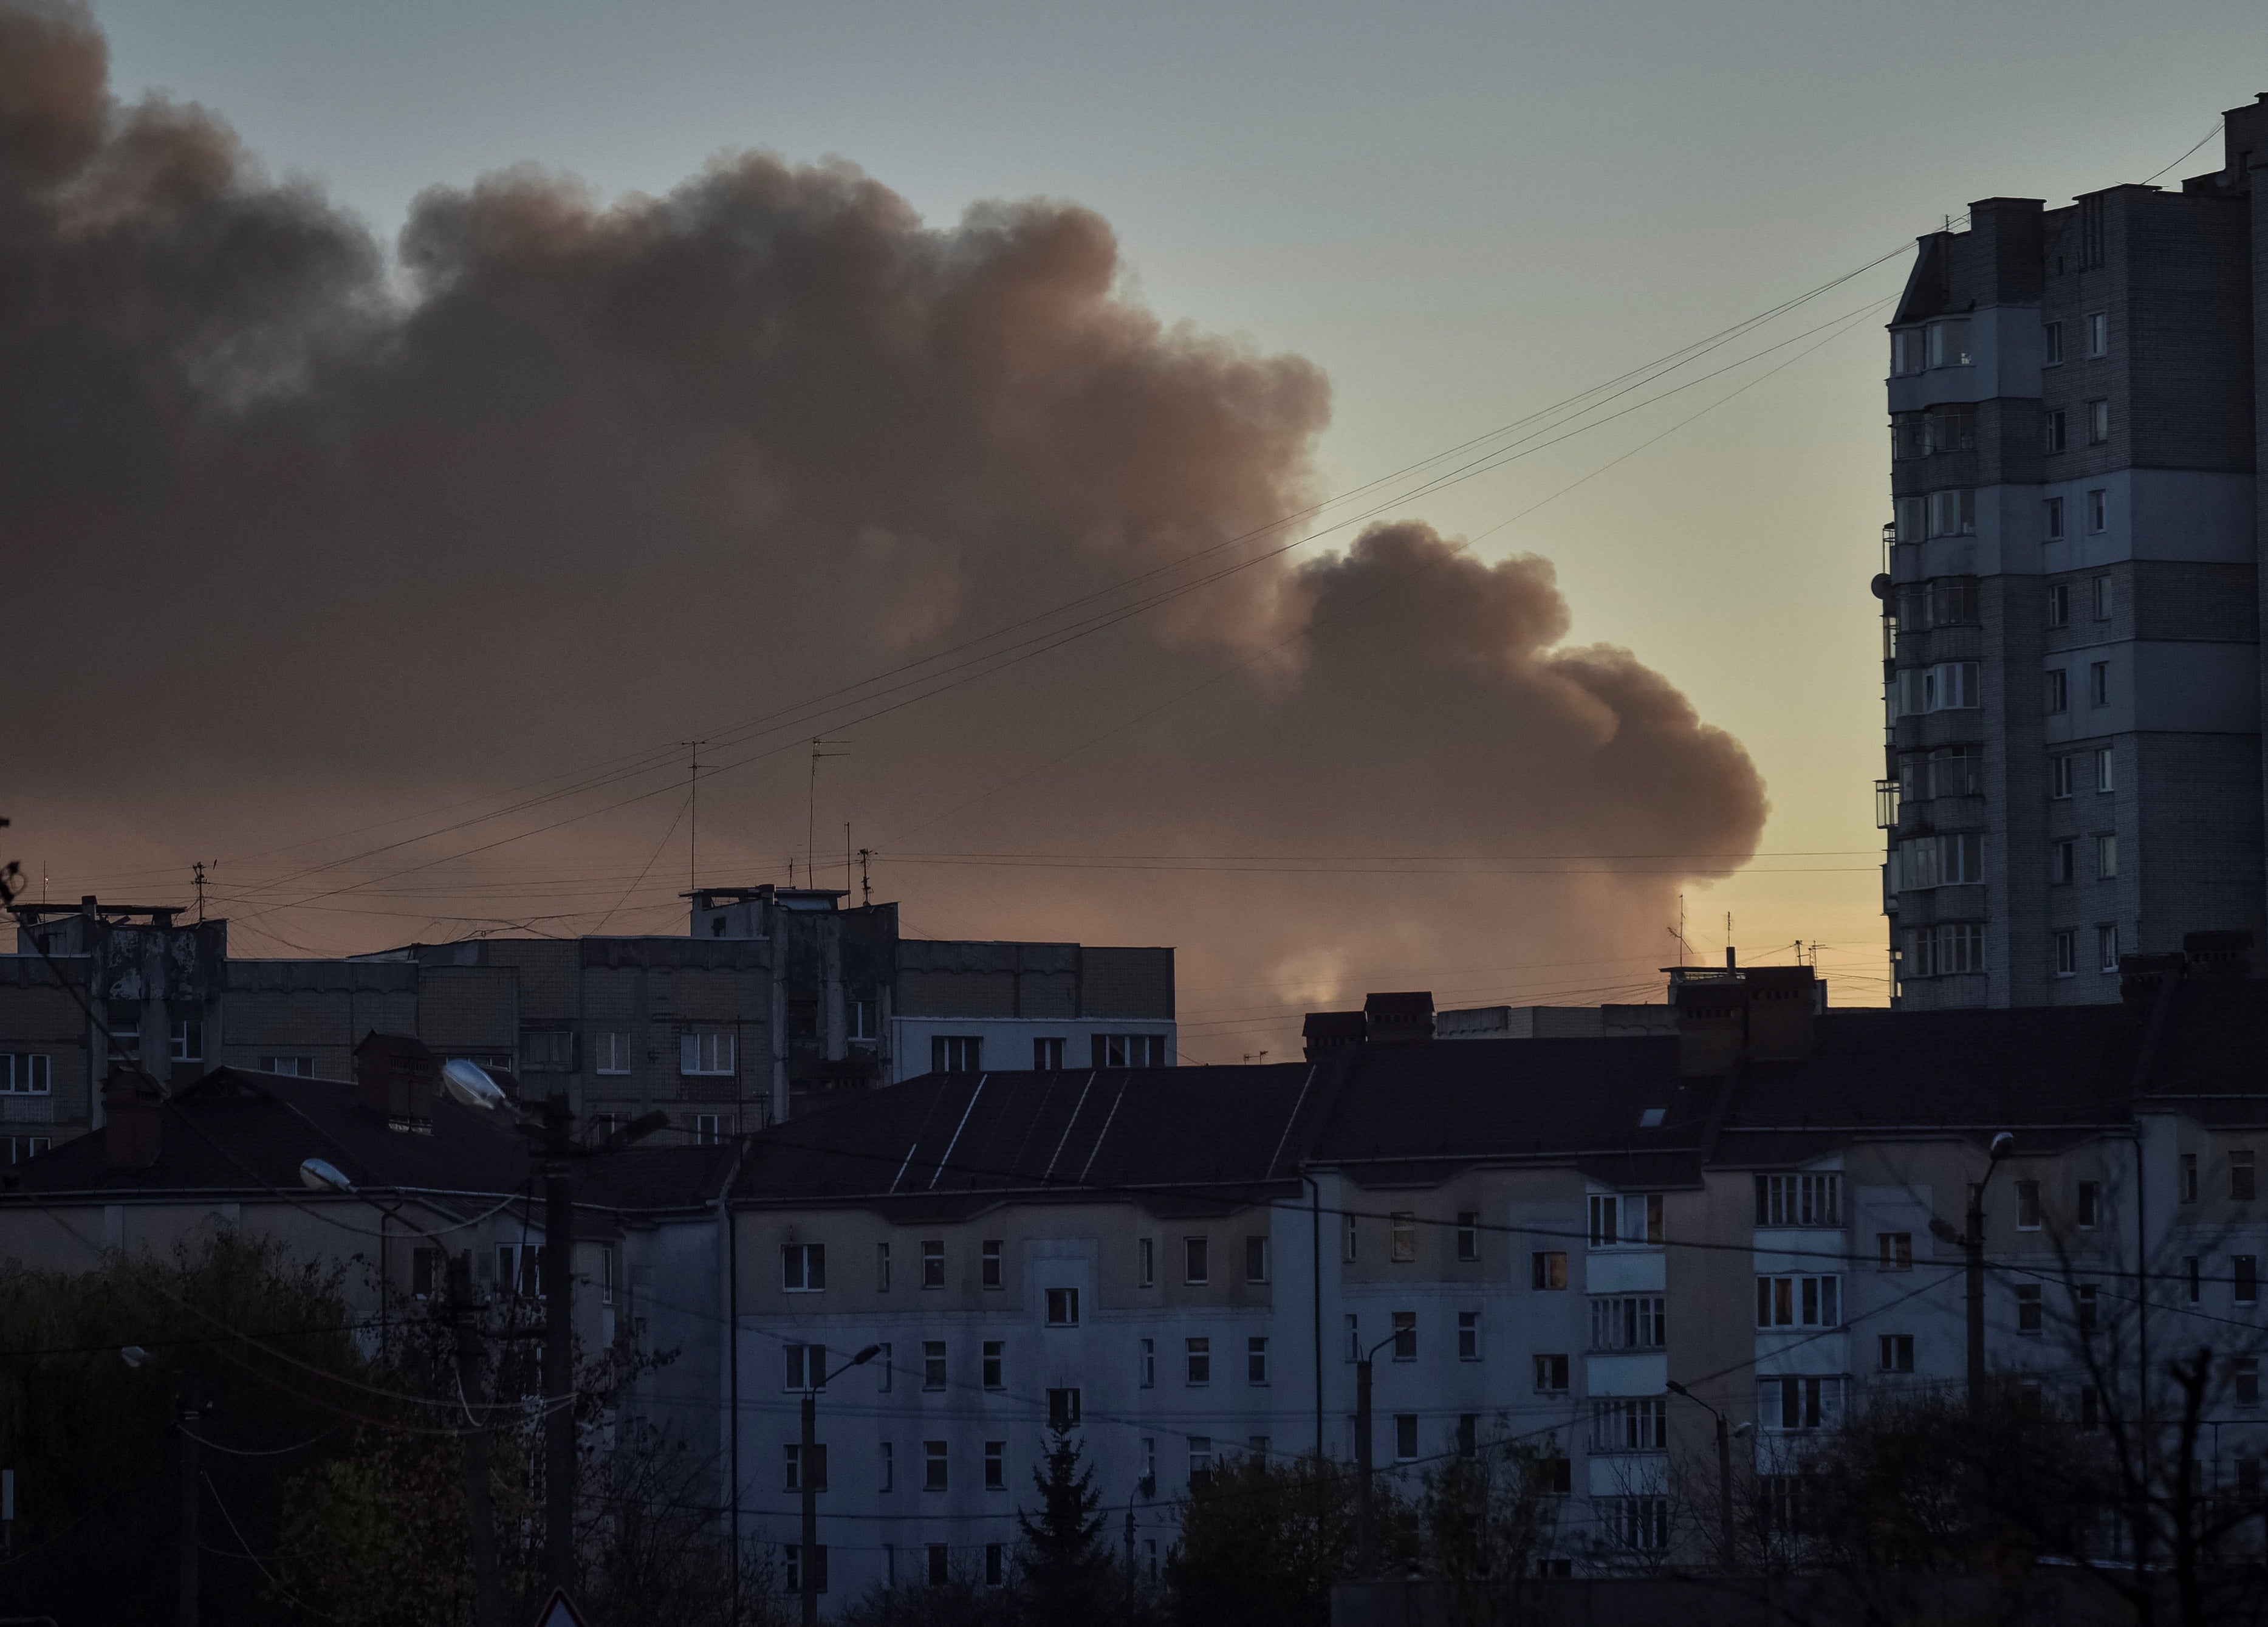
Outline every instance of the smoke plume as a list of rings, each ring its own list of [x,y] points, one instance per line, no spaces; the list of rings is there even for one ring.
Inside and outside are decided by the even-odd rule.
[[[664,196],[600,200],[570,178],[521,168],[422,195],[393,251],[310,187],[274,181],[208,112],[108,94],[103,40],[81,10],[0,2],[0,528],[14,614],[4,656],[15,851],[50,872],[56,894],[170,903],[203,858],[245,953],[358,948],[512,924],[575,931],[677,931],[689,834],[681,740],[703,735],[698,866],[704,882],[784,880],[788,855],[842,885],[846,820],[914,932],[1178,944],[1192,1057],[1253,1049],[1220,1014],[1425,982],[1467,1001],[1627,982],[1641,974],[1683,880],[1728,872],[1761,830],[1764,790],[1744,751],[1627,651],[1565,645],[1571,617],[1543,560],[1484,563],[1412,519],[1277,556],[1297,532],[1263,529],[1319,496],[1309,458],[1329,405],[1315,366],[1174,325],[1122,297],[1113,233],[1092,211],[1054,201],[984,204],[939,228],[855,167],[748,153],[721,159]],[[1543,873],[1396,874],[1424,855],[1547,856]],[[626,777],[501,815],[488,815],[613,762]],[[826,711],[785,709],[924,659]],[[1054,649],[1027,649],[1086,617],[1108,622]],[[323,870],[311,867],[453,824],[458,828]],[[932,659],[1035,616],[1023,632]]]

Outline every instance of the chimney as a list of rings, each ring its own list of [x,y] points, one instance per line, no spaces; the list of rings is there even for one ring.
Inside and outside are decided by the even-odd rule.
[[[357,1047],[354,1056],[357,1085],[363,1105],[397,1130],[431,1132],[434,1099],[439,1087],[440,1063],[427,1048],[413,1037],[378,1034],[372,1031]]]
[[[1366,1038],[1373,1042],[1426,1042],[1434,1039],[1434,1003],[1430,991],[1374,993],[1366,996],[1363,1014]]]
[[[161,1115],[164,1098],[153,1083],[134,1069],[118,1065],[112,1070],[103,1086],[105,1169],[111,1172],[139,1173],[154,1166],[162,1147]]]
[[[2186,975],[2193,979],[2243,980],[2251,976],[2252,933],[2243,930],[2228,931],[2204,931],[2184,933],[2182,950],[2186,962]]]
[[[1747,990],[1747,1051],[1750,1058],[1760,1061],[1796,1061],[1808,1056],[1813,1048],[1819,999],[1814,970],[1808,965],[1752,968],[1744,975]]]
[[[1681,1078],[1718,1077],[1728,1072],[1741,1056],[1745,1044],[1747,992],[1742,981],[1730,977],[1678,983],[1671,990],[1675,1009]]]
[[[1364,1042],[1368,1029],[1364,1012],[1307,1012],[1303,1027],[1306,1059],[1312,1062],[1329,1054]]]
[[[2185,955],[2178,953],[2123,953],[2118,959],[2122,1002],[2130,1012],[2147,1013],[2155,1001],[2161,984],[2169,979],[2179,981],[2184,974],[2187,963]]]

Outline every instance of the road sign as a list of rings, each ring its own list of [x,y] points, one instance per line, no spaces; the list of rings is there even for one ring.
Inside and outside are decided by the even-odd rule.
[[[585,1618],[574,1606],[563,1588],[556,1590],[535,1620],[534,1627],[587,1627]]]

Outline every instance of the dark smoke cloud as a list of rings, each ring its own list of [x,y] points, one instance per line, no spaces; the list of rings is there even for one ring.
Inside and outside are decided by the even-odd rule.
[[[520,169],[421,197],[394,254],[309,188],[273,182],[202,109],[108,97],[102,40],[79,10],[0,3],[0,521],[11,589],[9,790],[21,851],[47,859],[62,888],[178,892],[188,858],[248,854],[485,791],[783,705],[1215,546],[1313,500],[1310,452],[1329,413],[1326,382],[1312,364],[1171,326],[1118,296],[1116,241],[1094,213],[1056,202],[982,205],[943,230],[850,166],[734,156],[663,196],[603,203],[570,179]],[[839,855],[841,821],[898,852],[1742,854],[1762,828],[1763,789],[1744,752],[1626,651],[1562,646],[1570,618],[1544,561],[1480,562],[1415,522],[1374,527],[1342,553],[1264,563],[1062,651],[850,731],[850,755],[821,765],[818,848]],[[1196,1009],[1350,990],[1411,968],[1498,967],[1652,952],[1670,894],[1729,860],[1537,879],[1231,876],[885,864],[884,886],[929,931],[1180,943],[1186,983],[1251,986]],[[468,887],[457,902],[402,897],[401,880],[325,903],[397,915],[235,912],[255,930],[334,947],[450,931],[423,917],[605,906],[662,836],[676,793],[436,872]],[[807,828],[808,755],[794,750],[703,785],[704,880],[772,879]],[[223,892],[354,847],[353,840],[223,867]],[[682,873],[681,838],[637,899],[648,904]],[[450,850],[446,843],[320,880],[331,884]],[[560,880],[512,898],[484,888],[542,871]],[[537,821],[534,814],[449,838],[467,845]]]

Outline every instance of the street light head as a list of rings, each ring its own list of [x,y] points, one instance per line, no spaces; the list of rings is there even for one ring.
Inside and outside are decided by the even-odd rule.
[[[352,1194],[356,1189],[353,1182],[335,1166],[322,1159],[310,1157],[300,1163],[298,1173],[302,1184],[310,1190],[343,1195]]]
[[[138,1368],[148,1359],[147,1352],[142,1346],[130,1344],[121,1348],[119,1353],[122,1358],[129,1368]]]
[[[853,1358],[852,1366],[863,1366],[880,1355],[882,1348],[880,1344],[872,1344],[859,1351]]]
[[[1755,1425],[1750,1422],[1744,1422],[1734,1426],[1731,1432],[1734,1438],[1745,1437],[1754,1432]]]
[[[508,1097],[481,1066],[467,1059],[458,1057],[445,1064],[442,1071],[443,1083],[449,1094],[463,1106],[490,1112],[507,1104]]]
[[[2014,1150],[2014,1137],[2011,1132],[2002,1131],[1994,1135],[1989,1145],[1989,1156],[1995,1161],[2009,1157]]]

